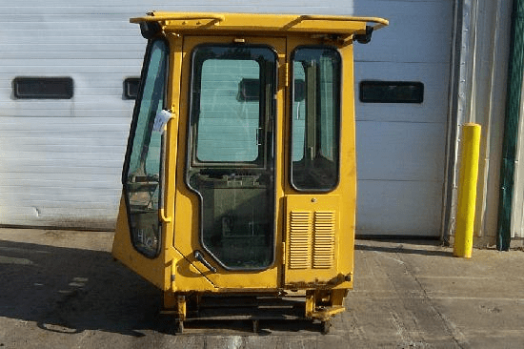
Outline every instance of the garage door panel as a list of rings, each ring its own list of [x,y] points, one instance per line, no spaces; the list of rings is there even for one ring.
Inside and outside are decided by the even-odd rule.
[[[449,64],[445,63],[420,62],[416,63],[408,62],[373,62],[355,61],[355,78],[356,82],[359,78],[376,79],[382,79],[386,76],[390,79],[395,78],[403,80],[407,79],[407,78],[415,80],[425,80],[427,84],[432,84],[449,81],[449,75],[442,73],[448,71]]]
[[[357,234],[374,235],[438,237],[440,233],[442,210],[447,123],[448,118],[451,50],[454,0],[363,0],[354,2],[354,14],[383,17],[390,20],[390,26],[373,34],[372,45],[358,45],[355,50],[355,77],[357,132],[358,190]],[[360,83],[365,80],[399,82],[421,82],[424,87],[423,103],[361,103],[359,93]]]
[[[423,237],[438,237],[440,233],[440,221],[442,205],[442,185],[438,183],[429,183],[414,181],[385,181],[359,180],[357,234],[362,235],[416,236]]]
[[[356,1],[354,5],[354,13],[363,16],[375,16],[387,18],[390,22],[390,26],[373,34],[373,41],[371,45],[360,45],[355,52],[355,59],[359,61],[416,62],[449,62],[450,48],[452,38],[450,29],[453,24],[453,0],[424,1],[365,0],[367,1]]]
[[[407,123],[365,122],[357,122],[357,158],[358,178],[365,180],[381,180],[435,182],[441,183],[444,172],[445,160],[443,150],[445,146],[445,124]]]

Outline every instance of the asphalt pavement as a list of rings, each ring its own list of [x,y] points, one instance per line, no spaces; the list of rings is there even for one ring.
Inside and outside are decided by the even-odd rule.
[[[524,251],[501,252],[491,249],[474,250],[470,260],[452,257],[452,248],[440,246],[438,241],[385,241],[357,240],[355,248],[355,287],[346,300],[347,311],[335,317],[329,334],[321,335],[318,324],[307,321],[260,322],[260,332],[253,334],[251,324],[241,321],[187,323],[184,334],[175,334],[173,318],[159,314],[161,292],[114,260],[110,254],[113,233],[109,232],[95,232],[2,228],[0,232],[0,348],[278,348],[524,348]]]

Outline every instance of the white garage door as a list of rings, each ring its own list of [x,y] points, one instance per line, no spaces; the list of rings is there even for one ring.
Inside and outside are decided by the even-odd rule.
[[[374,1],[367,0],[356,2],[354,13],[387,17],[391,22],[390,27],[375,33],[371,44],[356,46],[355,85],[357,93],[357,108],[358,200],[357,235],[376,235],[438,237],[440,233],[444,179],[446,131],[448,112],[448,97],[452,33],[453,1],[449,0]],[[359,89],[363,81],[382,81],[376,87],[373,95],[383,102],[392,96],[379,93],[399,82],[419,82],[423,84],[423,101],[419,103],[365,103],[361,101]],[[398,93],[392,95],[400,101],[405,95]]]

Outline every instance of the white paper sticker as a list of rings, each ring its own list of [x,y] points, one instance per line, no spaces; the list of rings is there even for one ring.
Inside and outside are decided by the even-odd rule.
[[[163,133],[165,127],[164,127],[172,116],[171,112],[170,112],[166,110],[162,110],[156,114],[153,127],[153,131],[155,131]]]

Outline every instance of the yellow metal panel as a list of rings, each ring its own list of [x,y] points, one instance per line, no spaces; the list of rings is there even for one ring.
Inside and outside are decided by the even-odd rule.
[[[353,44],[338,48],[344,62],[342,71],[343,75],[342,106],[341,130],[340,167],[340,176],[341,180],[338,187],[334,192],[340,195],[339,217],[340,227],[340,231],[337,237],[338,241],[338,245],[335,253],[338,273],[351,279],[338,287],[344,288],[352,288],[353,283],[355,231],[356,217],[357,175],[356,167],[355,118],[354,85],[346,83],[349,81],[354,81]]]
[[[169,265],[165,263],[165,251],[162,249],[159,256],[153,259],[147,258],[136,250],[133,246],[131,241],[131,237],[124,197],[122,195],[119,211],[115,235],[113,243],[112,255],[132,270],[162,290],[168,290],[171,286],[169,269]]]
[[[339,277],[335,262],[336,238],[339,228],[339,224],[336,213],[340,207],[340,196],[322,193],[317,195],[307,194],[290,195],[286,197],[288,251],[289,263],[285,272],[285,278],[286,284],[329,284],[334,285],[343,281]]]
[[[166,105],[173,116],[167,124],[165,154],[163,186],[164,194],[164,209],[167,216],[174,217],[176,185],[177,166],[170,166],[170,164],[175,164],[178,152],[178,138],[179,118],[180,112],[179,107],[180,85],[180,79],[182,60],[182,41],[180,37],[175,35],[168,35],[167,38],[169,42],[170,50],[169,73],[172,78],[167,81],[168,90],[167,91]],[[174,251],[172,244],[174,228],[176,224],[171,217],[171,222],[165,225],[163,232],[164,238],[164,244],[163,248],[167,251]],[[166,263],[172,263],[175,257],[174,253],[166,253],[165,260]]]
[[[172,271],[172,292],[187,292],[196,291],[213,292],[217,290],[217,289],[209,279],[206,274],[209,274],[209,271],[205,272],[201,272],[196,266],[192,264],[177,251],[175,252],[178,257]]]

